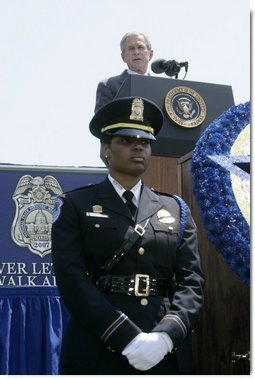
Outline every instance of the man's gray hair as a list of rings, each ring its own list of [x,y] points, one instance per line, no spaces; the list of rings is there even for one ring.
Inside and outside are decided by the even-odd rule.
[[[122,38],[120,42],[120,48],[122,53],[124,52],[125,48],[126,39],[131,36],[135,36],[140,35],[144,37],[146,45],[149,51],[150,50],[152,49],[151,43],[149,39],[144,33],[140,32],[127,32]]]

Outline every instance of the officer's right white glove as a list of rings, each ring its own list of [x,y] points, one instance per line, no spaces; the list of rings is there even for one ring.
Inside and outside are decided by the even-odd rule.
[[[157,332],[151,333],[141,333],[136,336],[125,348],[121,353],[126,356],[130,364],[139,370],[144,371],[148,370],[156,365],[163,359],[166,354],[172,350],[173,344],[169,336],[165,333]]]

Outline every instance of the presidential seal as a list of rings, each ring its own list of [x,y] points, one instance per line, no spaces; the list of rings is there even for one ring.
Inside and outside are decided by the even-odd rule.
[[[20,178],[14,193],[13,197],[16,207],[16,212],[11,231],[11,235],[14,242],[21,247],[27,247],[32,252],[42,257],[51,252],[51,230],[53,215],[53,210],[54,202],[58,195],[63,193],[58,181],[53,176],[46,176],[44,179],[38,176],[33,178],[31,175],[25,175]]]
[[[197,92],[192,89],[188,87],[175,87],[166,94],[165,99],[165,110],[170,120],[177,125],[182,127],[189,128],[194,128],[202,124],[206,116],[206,105],[203,99]]]

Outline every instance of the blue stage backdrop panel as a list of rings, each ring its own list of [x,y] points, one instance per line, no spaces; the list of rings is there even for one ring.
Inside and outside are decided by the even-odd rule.
[[[58,375],[58,363],[63,331],[68,320],[68,313],[64,306],[57,289],[51,258],[51,233],[52,213],[54,201],[58,194],[77,188],[102,181],[107,175],[107,168],[30,166],[2,164],[0,168],[0,290],[0,375]]]

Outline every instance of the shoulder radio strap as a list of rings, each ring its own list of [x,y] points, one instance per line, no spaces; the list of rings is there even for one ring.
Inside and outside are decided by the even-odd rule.
[[[140,237],[144,235],[146,227],[149,221],[149,217],[143,226],[136,224],[135,228],[130,227],[129,230],[130,232],[128,236],[124,241],[121,246],[114,254],[111,258],[106,261],[104,266],[102,269],[107,272],[113,269],[120,261],[124,256],[133,246],[138,239]]]
[[[187,220],[188,211],[188,207],[184,200],[179,197],[180,196],[175,195],[171,195],[177,202],[179,204],[180,210],[180,229],[177,241],[177,249],[180,245],[181,241],[183,237],[184,232]]]
[[[127,238],[125,239],[120,248],[116,250],[112,257],[108,259],[105,263],[104,267],[102,269],[107,272],[111,270],[122,260],[125,255],[133,246],[138,239],[140,237],[144,235],[146,227],[149,221],[148,218],[143,226],[137,224],[134,229],[131,226],[131,230]],[[179,196],[175,195],[170,195],[175,199],[179,205],[180,209],[180,229],[177,241],[177,249],[181,242],[186,225],[188,212],[188,208],[186,204]]]

